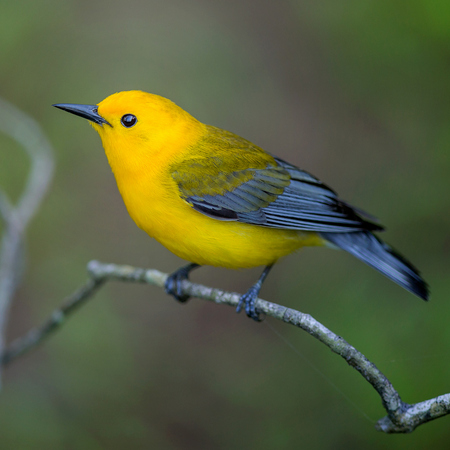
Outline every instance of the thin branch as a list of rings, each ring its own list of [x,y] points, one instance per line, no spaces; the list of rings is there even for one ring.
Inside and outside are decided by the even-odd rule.
[[[19,283],[22,271],[23,253],[23,239],[29,222],[38,209],[52,179],[54,165],[51,147],[49,143],[37,122],[11,104],[0,98],[0,131],[8,135],[22,146],[26,150],[31,162],[31,166],[24,190],[18,201],[17,206],[13,206],[4,192],[0,192],[0,215],[5,225],[0,248],[0,353],[3,353],[5,329],[11,301]]]
[[[377,422],[376,429],[388,433],[404,433],[413,431],[417,426],[450,413],[450,393],[419,403],[410,405],[402,401],[398,393],[383,373],[358,350],[309,315],[262,299],[257,299],[257,311],[302,329],[310,334],[346,360],[349,365],[355,369],[370,383],[380,396],[388,415]],[[40,327],[33,329],[24,337],[14,341],[0,359],[4,366],[38,345],[52,332],[56,331],[62,324],[80,305],[88,300],[100,285],[109,280],[147,283],[163,287],[168,275],[159,271],[109,264],[103,264],[97,261],[92,261],[87,265],[91,279],[79,290],[66,299],[62,307],[54,311],[50,318]],[[182,293],[194,297],[236,307],[241,294],[227,292],[186,281],[182,281]]]
[[[412,432],[418,426],[450,413],[450,393],[412,405],[406,405],[407,407],[404,412],[401,413],[394,417],[387,416],[379,420],[375,428],[386,433],[399,433]]]
[[[0,98],[0,131],[8,135],[22,146],[29,156],[31,163],[30,171],[25,188],[18,202],[17,209],[18,216],[23,230],[38,209],[42,200],[46,193],[50,184],[52,178],[54,167],[54,160],[52,147],[38,123],[29,116],[5,100]]]
[[[4,366],[38,346],[43,340],[47,338],[60,327],[71,314],[77,309],[82,306],[84,302],[88,300],[103,283],[107,279],[100,279],[90,278],[82,287],[78,289],[64,300],[60,308],[56,309],[46,321],[39,327],[33,329],[24,336],[12,342],[1,356],[0,365]]]

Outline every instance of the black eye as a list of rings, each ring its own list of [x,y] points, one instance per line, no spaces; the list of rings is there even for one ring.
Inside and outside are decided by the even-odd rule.
[[[133,126],[137,123],[137,117],[131,114],[126,114],[121,118],[121,122],[123,126],[129,128]]]

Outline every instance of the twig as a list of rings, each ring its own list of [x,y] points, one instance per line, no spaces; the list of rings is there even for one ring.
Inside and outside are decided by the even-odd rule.
[[[411,432],[420,425],[450,413],[450,393],[412,405],[406,405],[405,411],[395,416],[387,416],[379,420],[376,426],[376,429],[387,433],[398,433]]]
[[[326,345],[334,352],[342,357],[370,383],[380,396],[388,415],[377,422],[376,429],[388,433],[403,433],[410,432],[420,425],[450,413],[450,393],[423,402],[411,405],[404,403],[397,392],[384,374],[359,351],[309,315],[259,298],[257,304],[257,311],[302,329],[307,332]],[[59,309],[55,310],[51,316],[42,326],[32,330],[24,337],[14,341],[1,358],[2,364],[6,364],[40,344],[49,334],[59,328],[74,310],[89,298],[100,285],[109,280],[113,280],[145,283],[163,287],[168,275],[158,271],[111,264],[103,264],[97,261],[91,261],[88,265],[88,269],[91,279],[79,290],[70,296]],[[227,292],[186,281],[182,281],[182,293],[194,297],[236,307],[239,301],[240,294]]]
[[[23,257],[23,238],[29,222],[38,209],[51,181],[54,165],[51,147],[37,122],[11,104],[0,98],[0,131],[8,135],[24,147],[31,161],[31,166],[24,190],[16,205],[12,205],[4,192],[0,192],[0,215],[5,225],[0,250],[0,353],[3,353],[5,329],[11,301],[19,283],[21,273]]]
[[[22,225],[22,229],[25,229],[28,223],[38,209],[43,198],[47,191],[52,178],[54,166],[53,150],[50,144],[38,123],[28,115],[18,109],[13,105],[0,98],[0,131],[8,135],[22,146],[27,153],[31,161],[31,166],[30,171],[25,188],[18,202],[16,209],[19,221]]]
[[[64,300],[60,308],[56,309],[46,321],[39,327],[33,329],[24,336],[12,342],[1,356],[0,364],[4,366],[8,364],[12,361],[33,349],[60,327],[71,314],[93,295],[96,290],[101,286],[106,279],[100,279],[90,278],[84,285]]]

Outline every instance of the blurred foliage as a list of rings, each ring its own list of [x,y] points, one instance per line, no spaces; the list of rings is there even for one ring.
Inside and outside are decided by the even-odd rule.
[[[201,120],[233,131],[320,177],[349,201],[380,217],[390,230],[385,236],[422,270],[432,289],[432,302],[424,304],[346,254],[309,248],[278,263],[264,287],[262,297],[308,312],[366,354],[391,380],[406,402],[414,403],[450,391],[449,263],[450,243],[450,126],[450,5],[440,1],[305,0],[272,2],[203,0],[129,1],[22,0],[3,4],[0,16],[0,94],[39,120],[56,148],[57,171],[51,192],[28,233],[28,271],[12,309],[9,338],[18,336],[45,318],[85,277],[85,264],[92,258],[172,271],[183,263],[137,229],[126,213],[95,132],[83,121],[49,107],[56,102],[95,103],[117,90],[141,89],[167,96]],[[385,415],[377,396],[361,376],[308,335],[277,323],[257,324],[227,308],[196,301],[181,306],[153,287],[110,284],[39,350],[8,367],[0,397],[0,449],[203,449],[256,448],[261,449],[444,448],[450,440],[449,417],[438,420],[404,436],[387,436],[373,430],[374,421]],[[29,165],[18,145],[0,136],[0,185],[16,199]],[[253,282],[259,270],[236,272],[203,267],[192,279],[242,293]],[[270,328],[274,327],[298,349],[295,353]]]

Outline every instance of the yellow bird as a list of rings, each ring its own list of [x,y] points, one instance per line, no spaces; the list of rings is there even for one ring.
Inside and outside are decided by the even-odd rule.
[[[367,220],[364,213],[339,199],[334,191],[310,174],[272,155],[245,139],[232,133],[200,122],[168,99],[141,91],[126,91],[111,95],[97,105],[57,104],[53,106],[90,120],[102,140],[103,146],[128,212],[138,226],[175,254],[191,263],[170,275],[166,283],[166,291],[182,303],[189,298],[181,293],[181,282],[187,278],[191,270],[204,264],[235,269],[266,266],[260,278],[241,298],[237,312],[244,306],[248,317],[259,320],[255,305],[262,284],[273,264],[282,257],[304,246],[326,246],[343,249],[377,270],[395,282],[423,299],[428,300],[428,287],[412,265],[372,233],[383,228]]]

